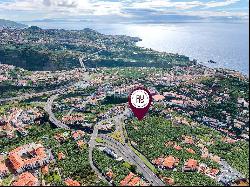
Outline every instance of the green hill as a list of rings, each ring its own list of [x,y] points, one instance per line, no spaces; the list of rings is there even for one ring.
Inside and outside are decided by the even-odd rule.
[[[166,67],[164,68],[171,67],[175,65],[184,66],[192,64],[188,57],[182,55],[165,53],[139,47],[135,45],[140,39],[136,37],[122,36],[104,35],[95,31],[90,29],[86,29],[78,31],[60,30],[54,29],[44,30],[35,26],[34,26],[20,30],[16,30],[10,29],[2,31],[0,29],[0,35],[2,35],[2,39],[0,45],[0,62],[17,66],[30,70],[54,70],[69,69],[80,66],[79,57],[82,57],[84,64],[88,67]]]

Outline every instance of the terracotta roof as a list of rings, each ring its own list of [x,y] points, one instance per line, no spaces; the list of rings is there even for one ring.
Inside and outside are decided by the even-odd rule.
[[[174,145],[174,149],[179,150],[177,151],[182,150],[182,147],[178,145]]]
[[[173,168],[176,162],[176,160],[173,156],[169,156],[164,159],[163,166],[171,169],[172,168]]]
[[[60,152],[58,154],[58,159],[61,160],[65,158],[65,157],[64,153]]]
[[[162,95],[155,95],[151,97],[156,101],[159,101],[164,99],[166,98]]]
[[[46,166],[42,167],[41,170],[43,174],[48,174],[49,172],[49,168],[47,164]]]
[[[210,156],[211,160],[212,160],[218,163],[219,161],[220,163],[220,157],[216,155],[212,155],[214,156]]]
[[[163,179],[166,184],[169,185],[174,185],[175,183],[174,179],[165,177]]]
[[[77,143],[78,147],[82,148],[85,144],[86,143],[82,140],[81,140],[77,141]]]
[[[160,165],[164,162],[164,158],[160,157],[159,158],[152,160],[152,163],[156,165]]]
[[[185,167],[190,169],[193,170],[197,169],[198,165],[198,161],[193,159],[189,159],[185,164]]]
[[[4,164],[6,163],[1,163],[0,161],[0,174],[6,172],[8,172],[8,169],[6,165]]]
[[[21,157],[20,157],[16,154],[12,153],[14,154],[9,154],[8,158],[10,161],[14,170],[18,170],[20,168],[24,165],[24,163]]]
[[[111,180],[113,178],[113,174],[112,170],[109,170],[106,174],[106,176],[110,178]]]
[[[28,172],[25,172],[20,175],[19,176],[17,180],[17,181],[12,184],[14,186],[37,186],[38,184],[38,179],[32,175],[32,174]]]
[[[120,182],[121,187],[122,186],[126,186],[131,179],[136,175],[131,172]]]
[[[195,154],[195,151],[193,149],[189,148],[187,148],[186,151],[192,154]]]
[[[8,158],[14,170],[18,170],[22,168],[24,166],[30,164],[34,164],[38,161],[47,159],[48,156],[47,155],[45,151],[45,148],[41,146],[43,145],[31,143],[23,146],[18,147],[10,152],[8,155]],[[23,153],[30,153],[32,152],[35,157],[29,158],[22,158]]]
[[[81,186],[81,185],[78,181],[70,179],[69,177],[68,179],[67,179],[64,181],[67,186]]]
[[[208,153],[203,153],[201,156],[201,158],[207,158],[209,156]]]
[[[188,144],[193,144],[194,142],[192,138],[193,137],[188,136],[184,136],[184,142]]]
[[[138,185],[141,179],[138,177],[136,177],[132,179],[128,184],[128,186],[134,186]]]
[[[211,169],[210,171],[210,175],[215,176],[219,173],[220,170],[218,169]]]

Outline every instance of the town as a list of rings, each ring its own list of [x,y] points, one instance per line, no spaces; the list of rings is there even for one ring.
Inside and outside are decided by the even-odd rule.
[[[76,68],[69,71],[30,71],[10,65],[0,64],[0,82],[2,86],[23,88],[23,90],[10,94],[8,89],[1,91],[0,126],[1,132],[0,185],[64,185],[73,186],[90,184],[132,186],[139,185],[143,186],[192,184],[201,185],[227,185],[248,184],[249,128],[249,116],[248,79],[236,72],[220,69],[214,69],[195,65],[187,67],[175,67],[168,69],[152,68]],[[144,86],[149,89],[153,97],[153,103],[144,121],[138,122],[128,107],[127,98],[131,91],[138,86]],[[222,151],[221,146],[225,150],[232,152],[228,155]],[[81,171],[89,171],[80,176]],[[30,88],[32,92],[25,94]]]
[[[53,29],[42,29],[36,26],[21,29],[0,28],[0,186],[160,186],[216,186],[249,185],[249,78],[234,70],[208,67],[184,55],[162,52],[140,47],[135,44],[142,40],[136,37],[105,35],[91,29],[75,30]],[[128,98],[132,91],[140,86],[148,89],[153,100],[148,112],[142,121],[138,121],[129,107]]]

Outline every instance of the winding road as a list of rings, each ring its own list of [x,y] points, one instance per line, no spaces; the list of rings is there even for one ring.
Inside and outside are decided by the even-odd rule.
[[[101,124],[102,121],[97,124],[94,128],[94,129],[93,133],[89,142],[89,159],[93,169],[95,170],[99,170],[94,166],[92,158],[92,154],[93,150],[96,145],[100,145],[111,148],[112,149],[116,151],[119,155],[123,155],[124,159],[137,166],[137,170],[141,173],[142,173],[145,178],[149,181],[151,185],[156,186],[165,186],[165,184],[156,176],[154,172],[149,169],[145,164],[133,151],[125,142],[125,138],[123,134],[122,122],[123,122],[125,118],[129,111],[128,109],[124,109],[126,110],[121,114],[109,119],[109,120],[113,120],[116,124],[116,130],[120,131],[121,133],[122,142],[124,142],[125,143],[121,143],[106,135],[102,134],[98,134],[98,129]],[[96,141],[95,141],[97,137],[103,139],[104,141],[105,142],[101,144],[97,144]],[[99,176],[99,177],[103,178],[102,174],[98,171],[97,172]]]
[[[58,98],[59,95],[57,94],[58,95],[53,95],[53,96],[49,98],[44,108],[44,110],[48,113],[49,117],[49,121],[55,125],[59,128],[61,128],[69,130],[70,128],[66,125],[62,123],[62,122],[57,119],[52,111],[52,107],[54,100]]]

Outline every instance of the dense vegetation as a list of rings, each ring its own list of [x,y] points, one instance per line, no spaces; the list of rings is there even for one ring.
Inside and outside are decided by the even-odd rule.
[[[237,142],[234,144],[226,144],[222,142],[218,141],[215,145],[211,145],[209,148],[210,151],[218,155],[223,158],[231,164],[231,166],[235,168],[243,174],[248,178],[249,178],[249,142]]]
[[[181,168],[184,164],[187,159],[192,158],[197,160],[201,163],[205,163],[209,166],[213,168],[218,168],[218,164],[214,162],[209,159],[205,159],[201,158],[201,153],[199,149],[196,144],[191,145],[182,143],[182,135],[191,135],[194,139],[198,140],[202,140],[206,142],[212,140],[216,142],[216,144],[207,148],[212,152],[219,155],[227,161],[238,169],[246,174],[248,167],[248,159],[249,153],[247,149],[245,150],[239,148],[237,144],[231,144],[231,150],[224,150],[220,147],[226,144],[220,142],[222,135],[218,132],[207,127],[196,125],[198,126],[175,125],[161,117],[148,117],[140,123],[136,120],[128,122],[130,123],[126,126],[128,133],[129,139],[136,143],[135,148],[145,155],[150,161],[163,155],[166,156],[172,155],[180,159],[180,162],[177,168],[177,172],[171,171],[159,171],[164,176],[171,176],[176,180],[178,184],[183,185],[216,185],[217,183],[213,180],[206,176],[196,173],[185,173],[181,172]],[[178,151],[171,147],[165,147],[164,143],[168,141],[173,141],[184,148],[182,150]],[[184,150],[187,148],[191,148],[197,153],[193,154],[188,153]],[[236,149],[240,149],[237,153],[233,151]],[[247,144],[242,142],[243,146],[248,146]],[[243,165],[245,166],[241,169],[239,168]]]
[[[33,142],[40,142],[46,147],[51,149],[53,154],[55,158],[55,163],[49,164],[50,172],[48,175],[42,176],[45,181],[54,185],[65,185],[62,179],[69,177],[80,182],[83,185],[102,185],[106,184],[102,181],[100,181],[92,170],[89,164],[88,157],[88,153],[87,144],[84,149],[79,149],[75,141],[69,136],[65,143],[60,143],[53,137],[57,133],[66,133],[68,132],[60,129],[54,129],[48,124],[44,124],[40,126],[33,125],[30,129],[28,136],[24,137],[19,136],[13,139],[1,138],[0,141],[0,150],[3,152],[7,152],[19,146]],[[65,154],[66,158],[62,160],[58,161],[57,155],[60,151]]]
[[[104,35],[90,29],[86,29],[79,31],[72,31],[49,29],[51,30],[44,30],[37,27],[31,27],[26,29],[11,31],[6,30],[2,32],[9,32],[11,36],[14,32],[22,38],[11,38],[3,37],[0,44],[0,62],[17,66],[30,70],[48,70],[69,69],[80,66],[78,58],[84,56],[83,61],[87,67],[164,67],[168,68],[175,65],[184,66],[192,65],[188,57],[182,55],[163,53],[139,47],[135,45],[140,39],[126,36],[118,36]],[[20,42],[20,40],[26,40],[26,42]]]
[[[95,149],[93,153],[93,157],[94,161],[97,165],[98,169],[104,174],[105,174],[111,169],[114,175],[113,181],[116,186],[119,186],[121,180],[125,178],[129,173],[130,172],[134,172],[135,174],[135,166],[125,161],[117,161],[110,157],[104,153],[97,149]]]
[[[214,91],[211,95],[207,97],[208,101],[208,105],[204,108],[202,108],[200,112],[200,116],[204,116],[205,115],[219,120],[225,122],[225,117],[222,113],[222,111],[225,111],[231,115],[233,119],[237,117],[238,114],[239,116],[240,111],[237,105],[237,99],[241,97],[249,101],[249,86],[248,82],[242,81],[236,78],[230,77],[226,78],[219,78],[221,79],[212,78],[201,82],[206,86],[207,91],[209,89],[213,89]],[[218,103],[213,100],[213,97],[216,96],[215,92],[220,93],[228,93],[230,97],[230,99],[228,100],[224,99],[223,102]]]

